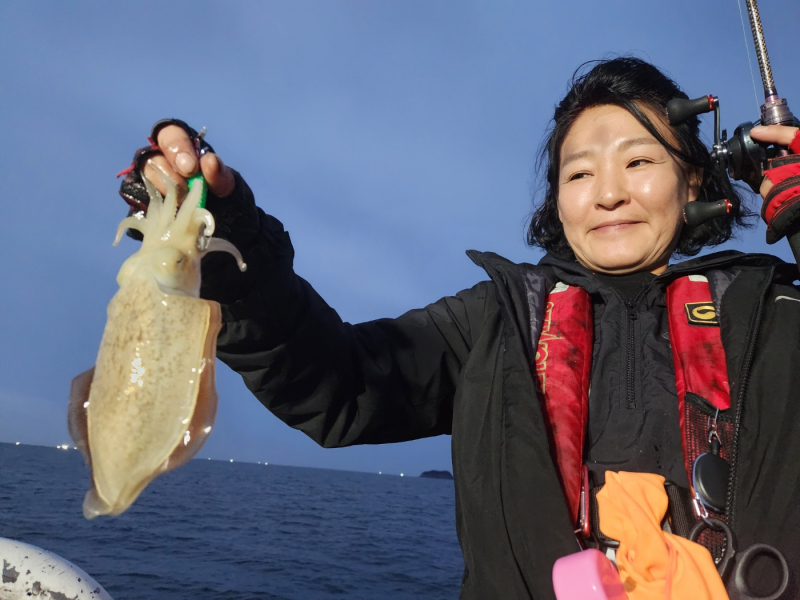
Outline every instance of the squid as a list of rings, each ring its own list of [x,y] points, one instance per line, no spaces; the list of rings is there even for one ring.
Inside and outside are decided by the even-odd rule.
[[[216,339],[221,327],[220,304],[200,298],[200,261],[207,252],[222,251],[233,254],[242,272],[247,268],[238,250],[229,242],[212,236],[216,225],[210,212],[201,207],[202,187],[195,184],[180,204],[178,187],[170,177],[160,174],[168,190],[165,198],[143,177],[151,200],[147,212],[128,217],[119,224],[114,242],[115,247],[128,227],[143,233],[142,246],[123,263],[116,278],[119,288],[107,307],[107,321],[94,367],[79,375],[72,382],[68,412],[68,430],[91,470],[92,484],[83,502],[83,514],[88,520],[100,515],[119,515],[127,509],[154,478],[186,463],[199,451],[213,428],[218,400],[215,384]]]

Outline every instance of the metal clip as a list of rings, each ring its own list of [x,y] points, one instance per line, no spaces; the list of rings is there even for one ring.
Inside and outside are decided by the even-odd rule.
[[[215,222],[211,214],[206,211],[205,210],[202,219],[201,227],[198,233],[198,237],[196,243],[196,247],[198,251],[203,252],[207,251],[209,247],[211,239],[215,231]]]
[[[715,436],[721,445],[721,439],[717,430],[717,425],[719,413],[719,408],[717,408],[715,415],[712,420],[711,416],[707,420],[707,427],[709,427],[708,441],[709,445]]]
[[[212,151],[211,146],[206,143],[204,143],[204,139],[207,132],[207,129],[204,125],[200,131],[194,139],[195,150],[199,159],[207,153]]]
[[[582,534],[584,538],[590,538],[592,534],[591,525],[590,502],[589,475],[588,467],[583,464],[581,472],[581,483],[578,526],[578,531]]]
[[[197,238],[196,247],[199,252],[204,252],[208,249],[210,242],[211,237],[204,234],[204,231],[201,231]]]
[[[692,503],[694,510],[696,516],[701,519],[705,522],[710,526],[712,525],[709,521],[709,514],[698,493],[692,487],[693,496]]]

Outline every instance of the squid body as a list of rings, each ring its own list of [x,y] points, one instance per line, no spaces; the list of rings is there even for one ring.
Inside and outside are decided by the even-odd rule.
[[[92,485],[82,505],[87,520],[100,515],[118,515],[128,508],[152,479],[187,462],[197,453],[212,429],[216,413],[215,364],[216,339],[221,326],[220,307],[216,302],[200,299],[200,260],[206,252],[221,250],[234,254],[241,270],[246,269],[238,250],[227,241],[211,237],[215,224],[211,213],[200,207],[201,185],[195,185],[178,208],[178,189],[170,178],[162,176],[168,190],[165,198],[145,179],[151,201],[147,213],[125,218],[118,227],[115,246],[127,228],[139,230],[144,236],[140,249],[125,261],[116,277],[119,288],[107,308],[107,320],[95,366],[72,380],[68,419],[70,434],[92,470]]]

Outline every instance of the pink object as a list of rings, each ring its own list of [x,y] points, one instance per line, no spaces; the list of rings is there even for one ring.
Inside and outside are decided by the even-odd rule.
[[[618,572],[610,559],[597,549],[587,549],[558,559],[553,566],[552,576],[554,589],[557,600],[624,600],[628,598]]]

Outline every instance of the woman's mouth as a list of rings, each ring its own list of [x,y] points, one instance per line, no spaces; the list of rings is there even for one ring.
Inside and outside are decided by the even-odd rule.
[[[601,233],[612,233],[622,231],[640,223],[639,221],[629,220],[615,220],[601,223],[592,228],[591,231]]]

